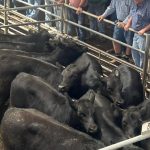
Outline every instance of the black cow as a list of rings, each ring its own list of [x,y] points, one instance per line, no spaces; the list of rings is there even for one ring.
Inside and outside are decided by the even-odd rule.
[[[128,108],[129,109],[124,110],[120,110],[120,112],[122,115],[122,126],[123,130],[127,137],[133,137],[139,135],[141,132],[141,128],[143,123],[147,121],[150,121],[150,102],[149,100],[145,100],[144,102],[137,106],[133,106]],[[149,150],[150,148],[150,140],[143,140],[145,141],[141,141],[141,145],[145,150]]]
[[[114,111],[110,101],[105,97],[100,94],[100,92],[97,92],[95,100],[95,115],[94,113],[95,118],[95,122],[97,123],[98,128],[100,128],[102,134],[101,139],[104,143],[106,145],[110,145],[121,141],[126,139],[122,130],[118,127],[116,123],[116,119],[113,114]]]
[[[50,36],[48,32],[39,32],[41,33],[37,33],[30,35],[9,35],[1,34],[0,41],[0,49],[14,49],[26,51],[31,52],[50,52],[51,50],[50,43],[49,45],[49,40]]]
[[[3,107],[3,105],[7,100],[9,97],[10,90],[10,86],[12,81],[16,76],[18,74],[21,72],[24,72],[39,76],[45,80],[45,81],[53,86],[57,89],[61,79],[61,69],[49,63],[28,57],[23,56],[11,55],[1,55],[0,58],[0,107]]]
[[[53,59],[51,53],[47,52],[35,53],[37,52],[28,52],[20,50],[10,49],[0,49],[0,55],[5,55],[3,54],[7,55],[5,54],[10,55],[15,55],[13,56],[17,55],[26,56],[36,58],[47,62],[51,63]],[[57,64],[57,59],[56,62],[53,63]]]
[[[46,61],[54,64],[58,63],[64,66],[66,66],[73,62],[83,53],[87,51],[87,48],[86,48],[81,45],[77,44],[73,42],[68,42],[64,40],[54,39],[52,39],[47,46],[46,43],[44,46],[47,47],[48,51],[43,50],[44,47],[43,48],[39,48],[39,45],[36,43],[24,43],[26,42],[18,43],[7,42],[0,43],[0,47],[2,50],[0,50],[0,54],[10,53],[11,54],[22,55],[29,56],[37,58],[41,58]],[[3,48],[4,49],[6,50],[4,52]],[[29,52],[31,53],[26,53]],[[6,49],[7,47],[7,51]],[[17,50],[19,51],[16,51]],[[22,52],[19,52],[20,51]]]
[[[35,108],[49,115],[50,116],[52,116],[57,120],[63,123],[65,123],[75,128],[79,129],[84,128],[85,131],[91,133],[95,133],[97,130],[97,126],[94,122],[93,117],[94,111],[94,107],[93,105],[95,97],[94,93],[90,90],[83,96],[78,100],[73,101],[70,98],[63,95],[55,90],[55,89],[45,82],[39,77],[24,73],[20,73],[13,81],[11,85],[10,100],[11,106],[22,108]]]
[[[71,89],[73,87],[71,86],[76,87],[76,90],[71,90],[75,93],[72,93],[72,95],[78,95],[79,97],[85,93],[90,88],[95,90],[100,86],[101,82],[100,78],[103,74],[102,72],[102,68],[95,59],[89,56],[88,54],[84,53],[74,62],[74,63],[68,66],[64,69],[62,73],[63,79],[59,86],[60,91],[67,91]]]
[[[48,42],[50,38],[52,38],[50,34],[45,30],[37,33],[33,33],[29,35],[18,35],[4,34],[0,34],[0,42],[20,42],[31,43],[35,43],[42,42],[40,43],[44,42]]]
[[[6,150],[61,150],[92,150],[96,150],[105,146],[101,142],[93,139],[89,136],[62,124],[61,124],[50,117],[36,110],[32,109],[26,109],[12,108],[7,110],[3,119],[2,124],[2,136],[5,149]],[[136,150],[141,150],[139,149],[133,149]]]
[[[118,68],[114,69],[112,73],[107,77],[105,83],[106,81],[106,91],[102,92],[103,94],[106,93],[108,94],[106,94],[114,103],[123,108],[126,108],[133,105],[137,105],[141,102],[143,101],[143,88],[140,75],[136,70],[132,69],[127,66],[122,64],[123,65],[118,66]]]

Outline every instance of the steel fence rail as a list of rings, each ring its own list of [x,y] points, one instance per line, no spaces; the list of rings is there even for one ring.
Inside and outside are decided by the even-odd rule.
[[[90,13],[86,11],[83,11],[81,12],[87,15],[97,19],[98,16]],[[116,25],[116,23],[107,19],[103,19],[104,22],[114,25]],[[77,8],[71,6],[65,3],[64,6],[65,6],[72,9],[77,10]],[[129,28],[129,30],[135,33],[139,33],[137,31],[131,28]],[[147,34],[148,33],[144,33],[145,37]]]
[[[82,44],[86,46],[90,49],[91,49],[96,52],[99,53],[99,52],[106,56],[107,56],[114,59],[114,58],[119,62],[123,63],[130,67],[131,67],[140,72],[141,72],[144,70],[132,64],[120,59],[115,57],[116,56],[113,56],[110,54],[102,50],[100,50],[100,49],[95,47],[91,45],[76,39],[73,40],[77,41]],[[111,64],[109,62],[106,63]]]
[[[46,13],[54,17],[59,18],[59,19],[62,18],[59,16],[54,14],[49,11],[46,10],[42,8],[37,8],[39,10]],[[30,4],[21,0],[17,0],[17,2],[19,2],[26,5],[31,6],[31,8],[35,5]],[[58,5],[59,6],[60,5],[61,6],[62,5],[63,6],[63,4],[55,4],[56,7]],[[49,7],[51,7],[51,5],[49,5]],[[43,5],[41,5],[42,7]],[[53,4],[52,5],[53,5]],[[48,5],[47,5],[48,6]],[[36,6],[37,7],[37,6]],[[19,8],[19,7],[18,8]]]
[[[0,27],[1,28],[6,28],[14,26],[19,26],[37,24],[54,21],[62,21],[61,32],[63,32],[63,25],[67,23],[67,24],[71,24],[78,27],[82,28],[93,33],[103,37],[107,39],[118,43],[124,46],[129,47],[132,49],[134,49],[143,54],[145,54],[144,62],[144,66],[143,69],[140,68],[132,64],[117,58],[106,52],[105,52],[102,50],[84,42],[77,40],[76,41],[85,45],[86,46],[99,54],[99,56],[94,56],[93,54],[89,54],[96,58],[100,60],[100,54],[106,55],[107,57],[114,58],[119,62],[123,63],[139,71],[139,72],[143,72],[143,81],[144,89],[145,91],[146,78],[148,65],[148,61],[150,53],[149,54],[150,48],[150,35],[149,35],[145,33],[144,36],[146,36],[146,41],[145,52],[140,50],[141,49],[136,49],[131,46],[120,41],[110,37],[106,35],[93,30],[89,28],[78,24],[68,20],[65,18],[63,16],[65,12],[65,11],[63,10],[67,8],[76,10],[77,9],[73,7],[65,3],[66,4],[57,4],[45,5],[41,5],[35,6],[21,0],[17,0],[17,1],[26,5],[28,6],[13,8],[6,8],[6,2],[4,3],[5,5],[4,9],[0,11],[4,11],[5,21],[5,25],[1,26]],[[57,19],[56,19],[48,21],[37,21],[24,23],[18,24],[7,24],[7,13],[5,12],[9,11],[18,10],[28,9],[30,8],[37,8],[37,9],[46,13],[54,17],[59,18]],[[140,135],[130,139],[108,146],[104,148],[98,149],[99,150],[114,150],[130,144],[150,138],[150,133],[148,133],[146,134]],[[56,15],[42,8],[43,7],[55,7],[53,6],[58,6],[62,7],[62,12],[61,16]],[[85,11],[83,11],[83,13],[89,16],[93,17],[97,19],[97,16],[92,14]],[[109,20],[105,19],[103,21],[113,25],[117,25],[115,23]],[[103,67],[103,68],[110,72],[112,71],[104,66]],[[129,30],[136,33],[138,32],[130,28]]]
[[[62,21],[59,19],[52,19],[54,20],[46,21],[40,21],[30,22],[17,24],[1,25],[0,28],[12,27],[17,26],[31,25],[36,24],[43,23],[47,22],[45,23],[50,22],[56,21],[54,22],[58,21]]]
[[[91,29],[87,27],[83,26],[71,21],[67,20],[64,21],[73,25],[84,29],[91,32],[101,36],[112,41],[114,41],[121,44],[121,45],[129,47],[132,49],[134,49],[138,51],[139,52],[144,54],[146,52],[139,50],[141,49],[134,48],[134,47],[124,43],[120,41],[110,37],[106,35]]]
[[[21,10],[33,8],[40,8],[47,7],[58,6],[62,6],[62,4],[55,4],[45,5],[41,5],[35,6],[30,4],[26,2],[22,2],[27,5],[32,5],[30,6],[25,6],[14,8],[10,8],[0,9],[0,11],[5,11],[3,12],[16,10]],[[56,16],[59,17],[61,16]],[[20,0],[16,0],[18,1]],[[21,3],[21,0],[20,1]]]
[[[141,141],[146,139],[150,138],[150,133],[148,133],[146,134],[140,135],[132,138],[130,139],[125,140],[121,142],[114,144],[111,145],[97,150],[115,150],[128,145]]]

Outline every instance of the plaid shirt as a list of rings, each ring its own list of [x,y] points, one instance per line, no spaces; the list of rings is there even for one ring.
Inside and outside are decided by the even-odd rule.
[[[132,23],[131,27],[136,30],[138,31],[142,29],[149,24],[150,24],[150,0],[145,0],[139,5],[135,5],[131,8],[130,15],[128,16],[132,16]]]
[[[103,14],[103,16],[107,17],[108,16],[114,12],[116,11],[116,13],[117,19],[123,21],[129,14],[131,8],[133,4],[133,0],[111,0],[111,2],[109,6],[107,8]]]

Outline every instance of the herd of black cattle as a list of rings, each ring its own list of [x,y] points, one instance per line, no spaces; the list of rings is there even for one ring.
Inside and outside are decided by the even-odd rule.
[[[137,71],[130,68],[122,64],[112,71],[108,77],[104,77],[101,65],[93,58],[86,53],[88,49],[69,40],[55,35],[51,35],[46,31],[25,36],[21,35],[0,35],[0,106],[1,128],[1,132],[5,150],[91,150],[96,150],[140,134],[142,122],[149,120],[150,110],[150,101],[143,98],[143,88],[140,75]],[[150,143],[148,139],[135,144],[124,147],[123,150],[150,150]]]

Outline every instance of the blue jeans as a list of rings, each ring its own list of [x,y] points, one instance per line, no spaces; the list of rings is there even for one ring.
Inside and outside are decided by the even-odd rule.
[[[114,27],[113,38],[115,39],[128,44],[131,45],[132,45],[133,41],[133,39],[134,33],[130,31],[125,31],[124,29],[120,28],[117,26]],[[121,50],[127,49],[123,46],[122,45]]]
[[[46,7],[46,10],[50,12],[51,13],[49,14],[47,13],[45,13],[45,21],[50,21],[51,20],[58,19],[56,16],[56,18],[51,15],[50,14],[54,14],[58,16],[61,16],[61,10],[62,10],[61,6],[49,6],[51,7]],[[46,23],[47,25],[52,26],[56,26],[56,29],[60,31],[61,31],[61,21],[58,21],[54,22],[50,22]],[[45,5],[48,5],[53,4],[55,3],[48,0],[45,0]]]
[[[80,25],[84,25],[85,15],[81,13],[82,14],[77,15],[75,10],[68,9],[68,20],[72,21],[73,22],[78,23]],[[85,35],[85,30],[81,29],[80,27],[76,27],[76,32],[79,39],[80,40],[84,40],[86,36]],[[68,31],[67,31],[69,35],[72,35],[73,27],[74,26],[69,24],[68,29]]]
[[[103,13],[105,9],[105,5],[100,3],[93,3],[95,4],[91,3],[88,3],[88,12],[98,16],[103,14]],[[90,28],[101,33],[104,33],[105,29],[104,31],[104,23],[103,22],[99,22],[96,18],[90,17],[89,16]]]
[[[28,9],[26,12],[26,16],[27,16],[33,19],[38,20],[38,18],[39,10],[35,8],[36,9]],[[41,5],[41,0],[28,0],[28,3],[33,5],[36,6]]]
[[[145,37],[137,34],[135,32],[133,40],[133,45],[131,45],[135,48],[139,49],[143,51],[145,51]],[[135,65],[141,68],[143,67],[144,54],[137,51],[133,49],[132,50],[132,57],[134,61]]]
[[[49,21],[54,19],[55,18],[50,15],[51,14],[45,13],[45,14],[45,21]],[[48,7],[44,8],[52,14],[54,13],[54,9],[53,6]],[[48,0],[45,0],[45,5],[49,5],[54,3]],[[46,25],[53,26],[54,25],[55,27],[54,22],[50,22],[45,24],[48,24]]]

